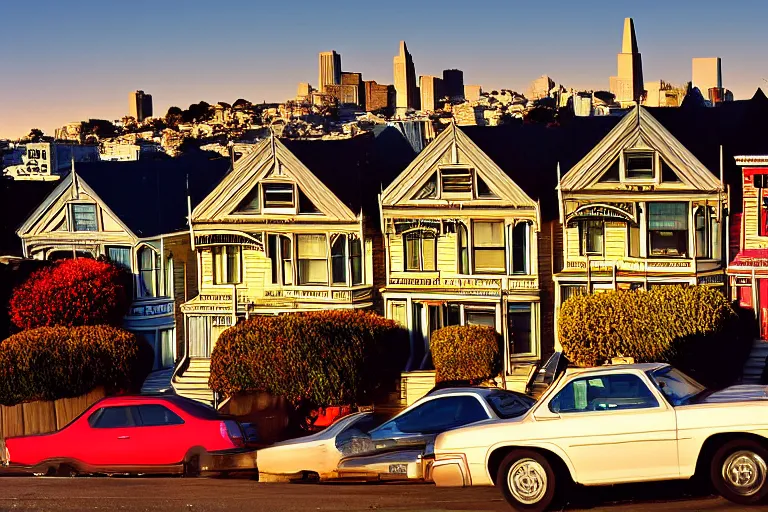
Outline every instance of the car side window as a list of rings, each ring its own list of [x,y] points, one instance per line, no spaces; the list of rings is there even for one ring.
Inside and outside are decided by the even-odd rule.
[[[551,411],[557,413],[572,413],[592,411],[605,411],[635,409],[652,408],[658,407],[659,403],[649,388],[638,376],[631,374],[612,374],[608,375],[600,375],[576,379],[568,383],[552,400],[549,405]]]
[[[465,425],[489,418],[488,414],[477,398],[473,396],[449,396],[431,400],[394,420],[398,429],[404,433],[435,433]]]
[[[157,404],[138,405],[138,410],[142,426],[167,426],[184,424],[183,419],[165,406]]]
[[[134,407],[126,406],[118,406],[116,407],[106,407],[101,409],[92,415],[89,419],[89,423],[92,428],[117,428],[134,427],[138,425],[138,416]]]

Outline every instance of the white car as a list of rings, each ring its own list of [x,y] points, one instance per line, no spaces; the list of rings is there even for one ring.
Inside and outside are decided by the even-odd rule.
[[[498,486],[512,507],[519,510],[545,510],[563,498],[563,492],[573,483],[589,486],[652,481],[689,479],[695,475],[708,476],[719,494],[735,503],[752,505],[764,502],[768,494],[768,386],[736,386],[717,392],[710,391],[668,364],[628,364],[591,368],[569,368],[564,371],[526,414],[516,418],[488,421],[443,433],[436,438],[431,476],[437,486]]]

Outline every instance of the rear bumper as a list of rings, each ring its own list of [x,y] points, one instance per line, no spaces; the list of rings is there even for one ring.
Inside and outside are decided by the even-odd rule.
[[[207,452],[200,456],[200,467],[201,473],[242,472],[255,472],[257,469],[257,451],[252,449],[241,449],[237,450],[231,450],[211,452]]]
[[[431,468],[431,478],[437,486],[452,487],[464,487],[472,485],[471,478],[466,457],[462,454],[447,454],[437,456]]]
[[[401,450],[390,452],[350,457],[341,460],[336,471],[335,478],[344,479],[402,481],[406,480],[421,481],[427,480],[432,459],[425,459],[422,450]]]

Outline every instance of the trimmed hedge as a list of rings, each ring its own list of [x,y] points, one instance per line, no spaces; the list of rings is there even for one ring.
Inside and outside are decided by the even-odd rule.
[[[664,286],[647,291],[619,291],[571,297],[562,305],[559,318],[559,338],[565,354],[575,364],[588,366],[599,365],[617,356],[633,357],[636,362],[669,362],[707,385],[717,386],[730,384],[739,375],[751,343],[749,336],[742,332],[738,317],[725,297],[717,291],[706,287]]]
[[[475,383],[496,377],[500,370],[500,341],[498,333],[492,327],[467,325],[465,326],[451,326],[440,329],[433,332],[430,339],[430,346],[433,362],[436,372],[436,383],[445,382],[464,382]]]
[[[102,385],[107,392],[138,391],[152,367],[153,351],[147,343],[125,330],[109,326],[82,326],[78,327],[42,327],[18,333],[0,342],[0,404],[10,406],[25,402],[41,400],[54,400],[82,395]]]
[[[396,381],[409,353],[407,332],[395,322],[371,313],[347,310],[336,310],[269,316],[255,316],[232,327],[221,334],[211,355],[210,388],[226,396],[249,392],[264,391],[288,399],[295,405],[323,407],[346,404],[369,403],[383,387]]]
[[[10,302],[11,320],[21,330],[44,326],[63,325],[67,326],[90,325],[121,325],[123,318],[128,311],[131,301],[131,278],[127,271],[111,263],[86,258],[64,260],[50,267],[43,268],[34,273],[20,286],[14,292]]]

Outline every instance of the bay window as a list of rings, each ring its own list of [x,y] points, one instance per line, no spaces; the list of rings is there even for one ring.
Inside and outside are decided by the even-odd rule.
[[[602,256],[604,252],[604,232],[605,224],[603,220],[587,220],[579,223],[580,235],[580,254],[583,256],[591,255]]]
[[[219,246],[214,248],[213,269],[214,267],[214,284],[236,284],[241,282],[241,271],[242,257],[241,246]]]
[[[347,235],[342,234],[340,235],[332,235],[331,257],[332,279],[332,283],[344,285],[347,283]]]
[[[403,239],[405,255],[405,271],[436,271],[436,233],[430,230],[415,230],[403,234]]]
[[[298,285],[317,284],[328,284],[328,264],[327,239],[325,235],[297,235],[296,239],[297,247],[298,277]]]
[[[684,202],[656,202],[647,204],[649,241],[649,256],[657,256],[684,257],[688,255],[688,204]]]
[[[503,221],[473,221],[473,251],[474,269],[475,273],[505,273],[506,269],[505,262],[504,225]]]
[[[140,248],[138,255],[139,265],[139,297],[156,297],[160,295],[159,279],[161,268],[160,257],[158,253],[148,246]]]

